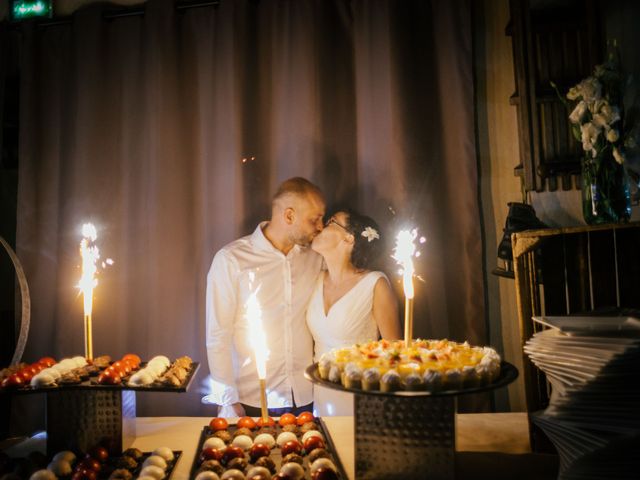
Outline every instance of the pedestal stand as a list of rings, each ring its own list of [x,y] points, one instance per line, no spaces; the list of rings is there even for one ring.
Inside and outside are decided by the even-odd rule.
[[[355,394],[354,398],[355,446],[355,473],[357,479],[388,479],[427,478],[435,480],[455,479],[455,397],[404,397],[378,396]]]
[[[187,391],[199,367],[198,363],[194,362],[187,376],[179,386],[150,385],[146,386],[130,386],[124,383],[119,385],[100,385],[91,380],[87,380],[79,384],[35,388],[28,386],[5,391],[8,395],[45,394],[46,405],[47,454],[51,455],[61,450],[71,450],[85,452],[98,445],[104,446],[112,454],[117,455],[130,446],[135,438],[136,392],[162,392],[183,393]]]
[[[136,395],[135,391],[121,390],[63,390],[47,393],[46,400],[47,455],[52,455],[62,450],[70,450],[86,452],[97,445],[104,445],[111,454],[118,454],[131,445],[135,437]]]
[[[305,377],[313,383],[337,390],[354,394],[354,407],[355,475],[358,480],[383,479],[387,480],[404,479],[452,480],[456,478],[455,469],[455,422],[456,400],[459,395],[488,391],[508,385],[518,377],[518,370],[508,362],[502,362],[500,375],[493,383],[483,386],[437,392],[419,391],[402,391],[391,393],[377,391],[347,390],[342,385],[321,379],[316,363],[305,370]]]

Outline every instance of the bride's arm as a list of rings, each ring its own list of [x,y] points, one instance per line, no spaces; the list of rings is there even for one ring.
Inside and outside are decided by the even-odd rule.
[[[398,316],[398,308],[396,296],[388,282],[387,278],[384,276],[378,279],[374,288],[373,305],[373,315],[382,338],[390,340],[398,339],[402,338],[402,334]]]

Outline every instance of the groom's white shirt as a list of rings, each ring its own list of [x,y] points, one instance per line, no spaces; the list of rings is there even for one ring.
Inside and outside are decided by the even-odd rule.
[[[213,382],[213,391],[210,398],[216,404],[225,406],[238,402],[258,407],[260,403],[259,384],[250,337],[257,333],[249,328],[249,321],[245,316],[245,305],[250,295],[257,290],[257,299],[261,308],[263,328],[269,353],[267,364],[267,392],[269,409],[293,406],[293,393],[297,407],[313,401],[311,383],[303,378],[304,369],[313,362],[313,341],[305,321],[305,311],[322,265],[322,257],[308,247],[296,246],[286,255],[274,247],[262,232],[266,222],[262,222],[252,234],[224,246],[215,256],[207,277],[206,302],[206,344],[209,368]]]

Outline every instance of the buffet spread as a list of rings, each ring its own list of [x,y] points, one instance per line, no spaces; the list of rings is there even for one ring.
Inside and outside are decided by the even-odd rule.
[[[316,384],[352,393],[354,398],[355,476],[359,479],[429,478],[455,479],[455,402],[456,396],[505,386],[517,377],[517,369],[502,360],[494,349],[444,340],[413,339],[413,281],[414,231],[400,232],[394,256],[403,267],[405,298],[405,340],[381,340],[332,350],[306,369],[305,378]],[[0,456],[0,475],[3,480],[54,480],[61,478],[76,480],[169,480],[181,453],[159,445],[147,453],[131,447],[135,434],[135,391],[186,392],[199,365],[185,355],[172,361],[162,354],[143,362],[137,354],[127,354],[115,361],[107,355],[94,357],[92,335],[92,299],[99,252],[94,243],[97,235],[93,225],[85,223],[80,247],[83,274],[79,286],[84,298],[85,355],[56,360],[48,356],[30,364],[19,364],[0,371],[0,394],[44,393],[47,404],[47,455],[21,461]],[[268,414],[266,387],[266,347],[260,308],[254,293],[245,306],[252,330],[257,379],[260,385],[261,418],[242,417],[234,423],[218,416],[202,427],[189,478],[197,480],[330,480],[347,478],[331,438],[322,420],[309,412],[282,415],[277,422]]]
[[[432,474],[430,478],[455,478],[453,468],[455,395],[504,386],[517,377],[517,371],[499,357],[493,349],[448,341],[416,339],[406,348],[403,341],[379,341],[333,350],[307,369],[306,376],[311,382],[354,393],[356,478],[395,478],[388,475],[389,469],[405,478],[416,478],[416,472]],[[5,394],[46,393],[47,401],[56,406],[54,417],[67,415],[80,420],[60,435],[53,420],[48,427],[47,455],[20,464],[4,459],[0,463],[0,477],[9,467],[20,479],[43,480],[66,478],[74,480],[158,480],[169,479],[182,452],[159,446],[146,452],[130,448],[131,438],[125,438],[127,394],[143,391],[186,391],[199,365],[186,356],[173,360],[161,355],[144,362],[134,353],[115,360],[105,355],[90,360],[80,355],[57,361],[47,356],[31,364],[21,364],[0,371],[0,392]],[[189,476],[196,480],[347,479],[340,458],[323,420],[307,411],[299,415],[285,414],[276,419],[264,415],[258,418],[242,417],[234,423],[218,416],[203,426]],[[94,395],[106,394],[116,405],[116,440],[101,438],[109,429],[102,426],[99,434],[87,439],[81,431],[87,416],[96,416]],[[70,408],[60,399],[70,394],[75,402],[90,403],[93,408]],[[387,449],[402,451],[393,461],[381,453]],[[407,408],[412,411],[410,429],[404,419]],[[377,402],[378,414],[371,416],[371,401]]]

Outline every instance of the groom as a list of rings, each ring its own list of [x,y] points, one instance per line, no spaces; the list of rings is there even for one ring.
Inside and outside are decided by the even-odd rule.
[[[272,200],[271,221],[260,223],[251,235],[241,238],[223,247],[214,257],[207,279],[206,302],[206,345],[210,372],[213,380],[213,392],[204,400],[221,406],[218,415],[224,417],[245,416],[260,416],[260,392],[251,339],[255,334],[245,316],[245,304],[251,294],[255,292],[262,312],[261,318],[269,352],[267,363],[267,397],[274,416],[289,411],[311,410],[312,386],[303,376],[304,369],[313,362],[313,342],[305,321],[306,306],[320,272],[322,258],[308,247],[314,237],[322,230],[325,211],[324,198],[319,188],[304,178],[297,177],[283,181]]]

